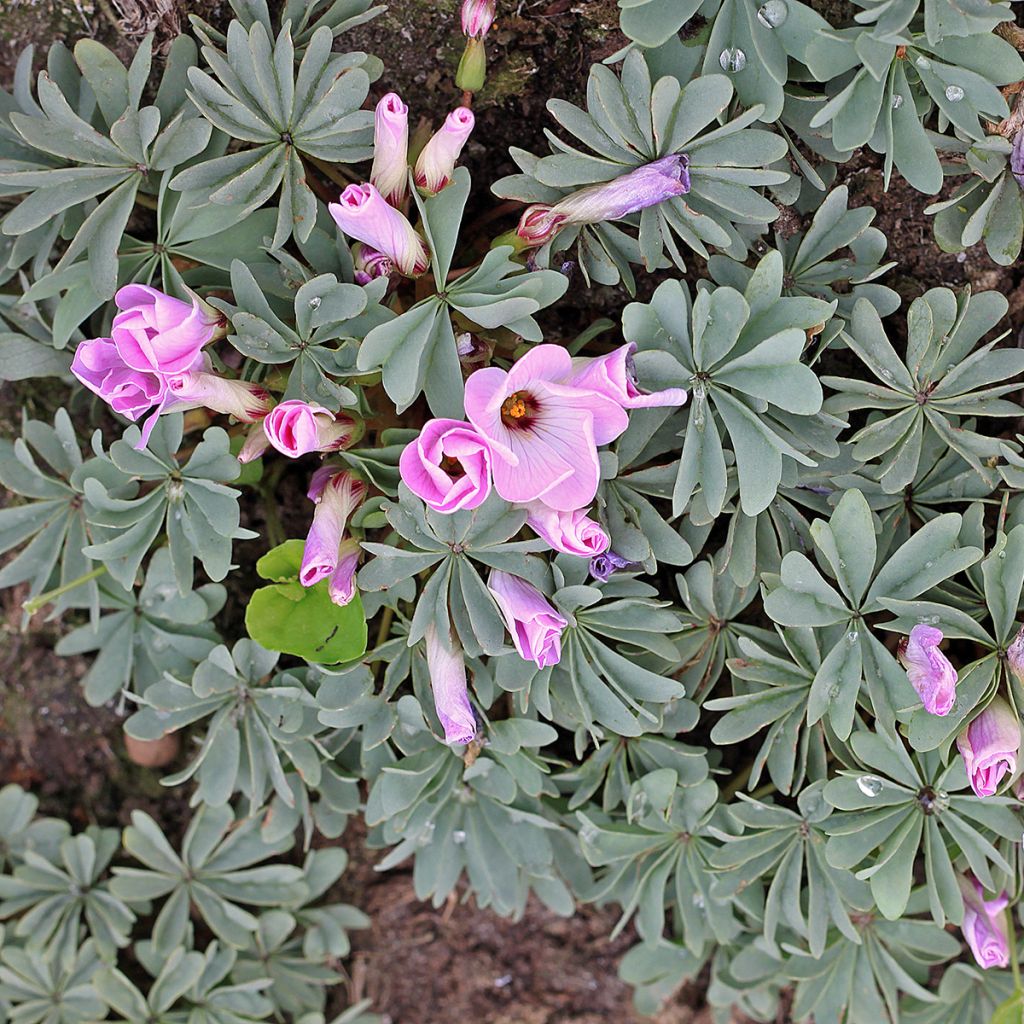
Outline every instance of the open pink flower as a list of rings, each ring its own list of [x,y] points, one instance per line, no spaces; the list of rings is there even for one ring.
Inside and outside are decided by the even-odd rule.
[[[468,107],[460,107],[448,114],[444,124],[425,145],[416,162],[414,173],[415,184],[429,193],[437,193],[451,181],[456,162],[475,124],[475,117]]]
[[[573,386],[589,389],[605,395],[627,409],[673,406],[681,406],[686,402],[687,392],[681,388],[672,388],[653,393],[643,391],[638,385],[634,357],[637,347],[635,343],[627,343],[607,355],[594,358],[577,358],[573,360],[572,375],[568,382]]]
[[[407,486],[431,508],[440,513],[453,513],[460,510],[476,508],[485,501],[491,489],[490,452],[486,442],[469,423],[448,419],[432,419],[425,424],[419,436],[403,450],[399,463],[400,474]]]
[[[984,969],[1008,967],[1011,951],[1005,911],[1010,899],[1005,892],[995,899],[985,901],[983,887],[976,879],[958,877],[958,883],[962,894],[964,906],[964,917],[961,930],[978,965]]]
[[[571,358],[564,347],[540,344],[517,361],[508,372],[493,366],[474,371],[465,384],[466,416],[490,446],[494,487],[508,502],[527,503],[539,500],[555,510],[570,511],[589,505],[596,494],[600,473],[597,447],[618,438],[628,424],[628,417],[620,405],[603,394],[562,384],[571,375]]]
[[[353,600],[357,591],[356,580],[356,572],[361,552],[361,548],[358,542],[351,538],[344,538],[339,547],[336,568],[329,578],[328,593],[331,601],[338,606],[346,606]]]
[[[123,360],[111,339],[98,338],[79,342],[70,368],[80,382],[109,404],[113,410],[132,421],[136,420],[154,405],[163,400],[166,388],[165,382],[161,374],[131,368]]]
[[[527,523],[554,551],[590,558],[606,551],[610,544],[609,537],[599,523],[589,517],[585,509],[578,509],[571,511],[556,511],[537,500],[525,506],[528,512]]]
[[[195,300],[190,304],[171,297],[154,288],[140,284],[130,284],[121,288],[115,295],[115,303],[121,311],[114,318],[111,330],[111,338],[125,364],[134,369],[152,373],[180,373],[195,367],[201,351],[216,335],[218,320]]]
[[[979,798],[995,795],[1004,776],[1013,775],[1016,770],[1021,737],[1020,723],[1010,704],[997,696],[989,705],[964,728],[957,738],[957,745],[963,757],[965,768],[973,790]]]
[[[372,184],[349,185],[342,193],[338,203],[329,204],[328,209],[338,226],[349,236],[368,245],[390,259],[398,271],[409,277],[425,272],[429,264],[429,255],[424,241],[401,212],[392,207]]]
[[[367,492],[366,484],[345,470],[339,470],[335,467],[323,467],[313,475],[308,496],[315,504],[312,524],[307,535],[299,576],[300,583],[305,587],[311,587],[321,580],[332,576],[338,569],[344,531],[349,517],[364,499]]]
[[[898,645],[898,657],[907,673],[908,679],[922,701],[927,712],[940,716],[946,716],[953,706],[958,675],[955,669],[938,647],[943,639],[943,631],[932,626],[921,624],[914,626],[908,638],[903,638]]]
[[[496,602],[519,654],[525,660],[533,661],[541,669],[558,663],[561,655],[561,634],[569,623],[536,587],[519,577],[499,570],[491,570],[488,581],[488,588]]]
[[[215,374],[203,371],[187,371],[180,374],[168,375],[167,382],[169,393],[174,398],[176,410],[186,407],[204,407],[225,415],[229,415],[244,423],[254,423],[259,421],[273,408],[273,398],[265,388],[252,382],[223,378]]]
[[[370,177],[370,182],[392,206],[399,206],[405,197],[408,180],[408,107],[396,93],[392,92],[385,95],[378,103],[375,110],[374,154]]]
[[[453,745],[471,743],[477,732],[477,723],[468,695],[467,675],[463,654],[457,643],[451,635],[443,638],[432,621],[425,633],[427,663],[436,713],[444,731],[446,744]]]
[[[272,446],[287,457],[294,458],[313,451],[325,452],[341,450],[351,440],[355,432],[355,424],[350,418],[342,414],[336,415],[323,407],[296,399],[292,399],[276,405],[264,418],[263,425],[267,438]]]
[[[617,220],[690,191],[689,160],[683,153],[660,158],[607,182],[586,187],[566,197],[552,206],[538,205],[527,207],[516,232],[531,245],[542,245],[563,226]]]

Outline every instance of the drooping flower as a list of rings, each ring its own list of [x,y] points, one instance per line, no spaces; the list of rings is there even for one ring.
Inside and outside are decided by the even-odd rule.
[[[908,638],[901,639],[897,651],[900,662],[906,670],[908,678],[929,713],[941,716],[947,715],[953,706],[958,675],[955,669],[938,647],[943,638],[942,630],[922,623],[914,626]]]
[[[354,268],[354,279],[356,284],[365,285],[376,278],[389,276],[394,267],[390,258],[359,241],[352,246],[352,252]]]
[[[589,505],[596,494],[600,473],[597,446],[613,441],[628,425],[628,417],[620,405],[603,394],[562,384],[571,374],[571,358],[564,347],[540,344],[517,361],[508,372],[493,366],[474,371],[465,384],[465,407],[468,419],[489,444],[494,487],[503,498],[517,504],[539,500],[555,510],[572,511]]]
[[[369,181],[392,206],[399,206],[405,197],[408,180],[408,107],[396,93],[390,92],[378,102],[375,112],[374,155]]]
[[[167,295],[152,287],[139,284],[130,284],[121,288],[115,295],[115,303],[121,311],[114,318],[111,330],[111,339],[124,363],[133,369],[153,373],[179,373],[195,368],[202,350],[218,333],[218,318],[196,299],[190,304]]]
[[[960,732],[957,738],[957,745],[963,758],[966,771],[974,793],[981,798],[995,795],[1004,776],[1015,774],[1021,738],[1020,722],[1010,705],[1000,697],[996,698]]]
[[[70,368],[80,382],[109,404],[113,410],[134,422],[154,405],[162,401],[166,388],[163,376],[157,373],[133,369],[124,362],[112,340],[99,338],[82,341],[78,346]]]
[[[174,397],[176,410],[186,407],[204,407],[225,415],[229,415],[244,423],[254,423],[263,419],[273,406],[273,398],[265,388],[252,382],[223,378],[215,374],[203,371],[187,371],[181,374],[168,375],[167,380],[169,394]]]
[[[984,889],[976,879],[958,877],[958,883],[962,894],[964,906],[964,916],[961,930],[978,965],[984,969],[1008,967],[1011,951],[1005,911],[1010,899],[1005,892],[993,900],[984,900]]]
[[[425,631],[426,657],[435,709],[445,735],[445,742],[450,745],[467,744],[473,740],[477,731],[477,723],[468,695],[467,675],[463,654],[458,644],[450,634],[446,638],[441,635],[432,621]]]
[[[625,409],[633,409],[684,405],[688,394],[683,388],[671,388],[653,393],[643,391],[638,385],[634,357],[637,347],[635,343],[627,343],[606,355],[594,358],[577,358],[573,360],[572,375],[568,383],[575,387],[585,388],[603,394],[617,402]]]
[[[381,194],[372,184],[350,185],[342,193],[338,203],[329,204],[328,209],[338,226],[349,236],[368,245],[390,259],[397,270],[407,276],[414,276],[425,271],[429,264],[429,255],[424,241],[401,212],[390,206]]]
[[[307,588],[322,580],[332,576],[338,568],[344,531],[349,517],[364,499],[367,492],[367,485],[346,470],[339,470],[335,467],[326,466],[320,468],[312,477],[308,496],[315,504],[312,522],[306,540],[299,576],[300,583]]]
[[[440,513],[453,513],[460,510],[476,508],[485,501],[491,490],[490,452],[486,441],[470,424],[450,419],[432,419],[425,424],[419,436],[403,450],[399,463],[400,474],[407,486],[431,508]]]
[[[550,207],[540,204],[528,207],[522,216],[517,232],[530,245],[541,245],[549,239],[563,226],[616,220],[690,191],[689,160],[683,153],[660,158],[607,182],[586,187],[566,197]]]
[[[356,572],[361,552],[361,548],[358,542],[351,538],[344,538],[339,547],[337,565],[329,580],[328,593],[331,601],[338,606],[346,606],[353,600],[357,591],[356,582]]]
[[[418,187],[432,194],[439,192],[451,181],[456,162],[475,124],[475,117],[468,107],[460,107],[448,114],[443,126],[431,138],[424,147],[416,161],[414,179]]]
[[[496,16],[496,0],[463,0],[461,11],[461,24],[463,33],[470,38],[479,38],[485,36],[491,27]]]
[[[591,577],[600,582],[607,582],[615,572],[638,564],[624,558],[613,551],[609,550],[592,558],[589,569]]]
[[[343,414],[335,414],[322,407],[296,399],[292,399],[276,405],[263,420],[263,427],[270,444],[281,453],[292,459],[313,451],[327,452],[340,450],[354,439],[356,432],[356,426],[353,420]]]
[[[561,654],[561,634],[569,623],[536,587],[520,577],[498,570],[491,570],[488,581],[488,588],[496,602],[519,654],[525,660],[534,661],[540,670],[559,662]]]
[[[599,523],[588,516],[585,508],[571,511],[557,511],[538,501],[529,503],[526,507],[528,514],[526,522],[554,551],[590,558],[606,551],[610,543],[608,536]]]

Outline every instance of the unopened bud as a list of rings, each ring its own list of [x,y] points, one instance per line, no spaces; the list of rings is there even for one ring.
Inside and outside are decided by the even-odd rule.
[[[469,38],[457,69],[455,81],[458,88],[468,92],[477,92],[482,89],[486,78],[486,52],[483,38]]]

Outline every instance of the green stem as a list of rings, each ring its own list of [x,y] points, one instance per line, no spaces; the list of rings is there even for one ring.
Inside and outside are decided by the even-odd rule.
[[[752,772],[753,766],[753,761],[738,774],[733,776],[728,785],[723,788],[721,800],[724,804],[733,798],[747,783]]]
[[[102,576],[107,572],[105,565],[99,567],[77,578],[27,601],[22,606],[24,611],[30,616],[36,613],[49,603],[78,587]]]

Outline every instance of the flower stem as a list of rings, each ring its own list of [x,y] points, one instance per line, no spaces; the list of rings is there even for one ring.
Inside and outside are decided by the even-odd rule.
[[[46,605],[74,589],[100,577],[106,573],[106,566],[101,565],[95,569],[73,580],[24,602],[22,606],[24,611],[30,616],[35,614]]]

